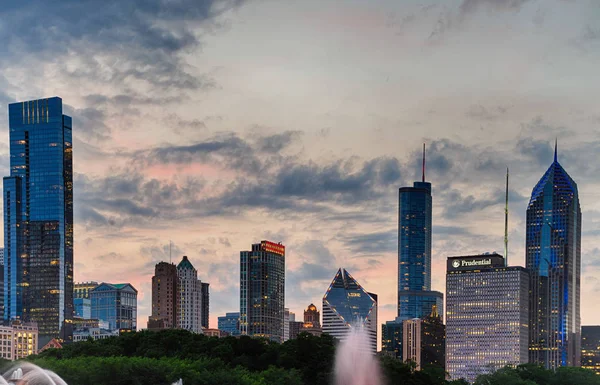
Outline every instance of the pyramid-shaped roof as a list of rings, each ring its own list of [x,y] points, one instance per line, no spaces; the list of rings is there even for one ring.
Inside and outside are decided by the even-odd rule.
[[[376,305],[376,302],[370,294],[344,269],[340,268],[329,287],[323,299],[337,314],[342,319],[349,325],[359,322],[365,322],[370,316]]]
[[[540,196],[542,196],[547,189],[557,195],[560,196],[569,201],[578,194],[577,185],[560,164],[557,159],[556,153],[554,161],[533,189],[529,205],[533,204]]]
[[[195,270],[195,269],[189,260],[187,256],[183,256],[183,257],[182,261],[178,264],[177,269],[186,269]]]

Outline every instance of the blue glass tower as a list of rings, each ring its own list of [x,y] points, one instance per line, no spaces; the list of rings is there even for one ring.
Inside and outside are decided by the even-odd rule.
[[[580,362],[580,347],[581,343],[580,324],[581,225],[581,213],[577,185],[558,162],[555,147],[554,161],[542,177],[533,190],[527,210],[526,229],[526,263],[531,275],[530,285],[529,344],[529,361],[552,369],[561,366],[578,366]]]
[[[431,291],[431,255],[432,233],[432,205],[431,184],[425,181],[425,158],[423,153],[423,176],[421,182],[414,182],[413,187],[404,187],[399,189],[398,251],[398,321],[425,317],[431,314],[434,305],[439,309],[443,309],[443,296],[441,292]]]
[[[137,291],[131,284],[127,283],[118,284],[102,283],[90,291],[91,309],[91,318],[108,322],[110,331],[121,330],[136,330],[137,318]]]
[[[10,176],[4,178],[3,184],[5,261],[4,282],[5,320],[18,319],[37,322],[40,336],[39,343],[43,346],[49,339],[59,337],[66,340],[70,339],[73,311],[73,195],[71,118],[63,114],[62,99],[56,97],[45,99],[9,104]]]

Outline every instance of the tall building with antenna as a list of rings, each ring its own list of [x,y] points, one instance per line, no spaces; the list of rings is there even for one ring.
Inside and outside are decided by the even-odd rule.
[[[431,291],[431,256],[432,234],[432,204],[431,183],[425,181],[425,144],[423,146],[422,180],[413,183],[413,187],[403,187],[399,189],[398,246],[398,322],[416,318],[423,318],[431,314],[433,306],[443,310],[443,293],[436,291]]]
[[[526,216],[526,265],[531,275],[530,287],[529,356],[530,362],[552,369],[562,366],[578,366],[580,362],[580,349],[581,341],[580,324],[581,228],[582,218],[577,185],[558,162],[557,149],[555,144],[554,161],[533,189]]]

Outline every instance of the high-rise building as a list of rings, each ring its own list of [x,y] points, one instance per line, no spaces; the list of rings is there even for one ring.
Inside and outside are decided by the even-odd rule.
[[[403,321],[403,360],[415,362],[417,370],[430,365],[434,365],[443,368],[445,367],[445,327],[442,322],[441,316],[437,312],[435,307],[432,314],[422,319],[417,318]]]
[[[403,325],[402,321],[388,321],[384,324],[382,324],[382,351],[392,356],[397,358],[402,359],[403,355]]]
[[[107,322],[111,331],[118,330],[130,330],[135,331],[137,322],[137,290],[129,283],[112,284],[108,283],[102,283],[89,292],[91,303],[91,318]]]
[[[174,264],[165,262],[159,262],[155,267],[155,274],[152,279],[152,313],[148,321],[148,329],[152,330],[169,329],[179,327],[179,313],[178,313],[180,297],[179,292],[179,281],[177,273],[177,269]]]
[[[413,187],[404,187],[399,189],[398,242],[398,321],[417,318],[423,318],[430,314],[434,305],[439,309],[443,308],[443,293],[436,291],[431,291],[431,255],[432,233],[432,204],[431,183],[425,181],[424,164],[423,162],[423,177],[421,182],[414,182]]]
[[[218,330],[225,332],[232,336],[236,336],[240,335],[239,324],[240,312],[229,312],[224,316],[218,317]]]
[[[69,341],[72,335],[71,321],[73,316],[73,175],[72,152],[72,118],[63,114],[62,98],[51,98],[9,104],[10,176],[4,178],[4,189],[3,193],[4,215],[5,278],[4,283],[5,320],[20,319],[37,323],[41,347],[56,336]]]
[[[284,335],[285,272],[285,246],[280,243],[275,243],[267,241],[261,241],[261,243],[253,244],[250,251],[241,251],[240,256],[240,330],[242,335],[246,335],[266,338],[282,343]]]
[[[91,300],[88,298],[74,298],[74,307],[75,317],[78,317],[84,319],[91,319]]]
[[[581,331],[582,338],[581,347],[582,348],[581,355],[581,367],[592,370],[597,374],[600,375],[600,326],[582,326]]]
[[[99,283],[94,281],[89,281],[91,282],[85,282],[75,283],[74,286],[74,298],[83,298],[88,299],[90,298],[89,293],[90,291],[99,285]]]
[[[377,295],[368,292],[344,269],[340,267],[323,298],[323,320],[322,324],[323,332],[328,334],[340,340],[344,340],[352,328],[358,327],[362,327],[367,331],[370,343],[370,346],[364,347],[374,353],[377,351]]]
[[[179,314],[179,328],[190,331],[194,333],[202,333],[202,283],[197,277],[197,271],[190,262],[187,256],[183,256],[182,260],[177,267],[177,272],[179,280],[179,295],[180,295],[178,312]]]
[[[320,313],[317,309],[315,305],[311,303],[308,307],[304,312],[304,328],[319,328],[321,327],[320,318]]]
[[[298,336],[303,330],[302,331],[303,322],[294,320],[289,322],[289,339],[296,339]]]
[[[205,329],[209,329],[209,317],[210,313],[209,312],[210,302],[209,283],[203,282],[201,284],[202,299],[201,326]]]
[[[487,373],[506,366],[514,366],[528,362],[528,343],[529,275],[526,269],[519,267],[507,267],[503,257],[497,254],[486,254],[477,256],[449,257],[447,263],[446,288],[446,370],[452,379],[463,378],[470,382],[474,381],[478,375]]]
[[[4,247],[0,247],[0,265],[4,265]]]
[[[290,332],[289,328],[289,324],[292,316],[295,321],[295,314],[290,312],[288,308],[284,308],[284,326],[283,337],[283,341],[285,341],[289,340]]]
[[[534,188],[527,210],[526,227],[526,265],[531,275],[530,289],[531,297],[529,343],[530,362],[552,369],[562,366],[577,366],[580,362],[581,343],[580,324],[581,228],[582,219],[577,185],[558,162],[556,148],[554,161]]]
[[[0,346],[0,358],[13,361],[25,358],[30,355],[38,353],[38,329],[36,323],[24,323],[17,321],[13,321],[10,325],[0,326],[0,339],[2,342],[2,346]]]

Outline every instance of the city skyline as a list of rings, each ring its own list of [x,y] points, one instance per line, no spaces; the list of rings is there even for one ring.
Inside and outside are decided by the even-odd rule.
[[[450,1],[442,5],[384,1],[370,4],[307,1],[302,4],[259,2],[203,2],[200,8],[167,6],[159,16],[144,8],[132,20],[122,17],[133,13],[125,4],[93,12],[83,3],[77,11],[82,23],[74,25],[68,8],[32,0],[29,8],[15,4],[2,11],[8,26],[0,34],[7,39],[0,85],[0,166],[9,174],[7,103],[59,95],[65,102],[65,114],[74,117],[75,281],[129,282],[139,290],[138,325],[144,326],[151,312],[151,280],[156,262],[169,260],[169,239],[173,240],[172,261],[188,255],[202,279],[211,283],[211,325],[217,325],[217,316],[239,310],[239,250],[262,238],[286,244],[286,306],[299,315],[308,303],[318,304],[336,269],[344,265],[360,283],[379,295],[379,322],[395,319],[397,294],[397,189],[421,178],[421,143],[428,144],[427,180],[433,184],[432,289],[444,292],[445,257],[503,250],[505,168],[511,169],[509,240],[509,264],[525,266],[525,212],[531,190],[552,159],[553,140],[558,137],[561,162],[578,184],[582,210],[582,324],[600,324],[600,312],[592,304],[599,290],[600,250],[600,205],[595,197],[600,184],[598,166],[589,160],[600,148],[597,136],[600,113],[595,102],[600,83],[595,74],[600,27],[594,4],[553,1],[543,4],[531,2]],[[270,20],[288,19],[274,40]],[[141,35],[139,26],[156,26],[156,36]],[[33,34],[23,32],[21,25],[39,25]]]

